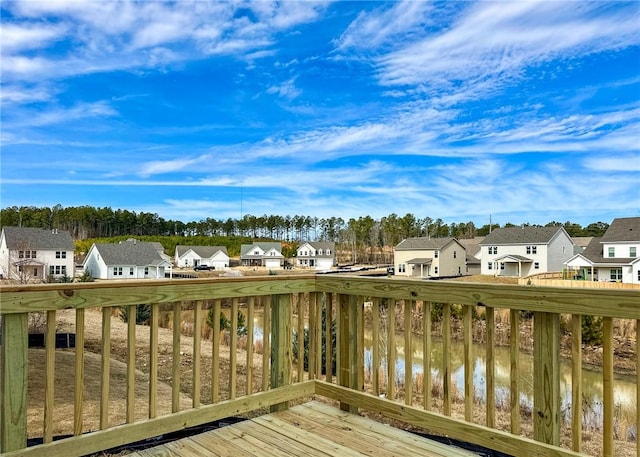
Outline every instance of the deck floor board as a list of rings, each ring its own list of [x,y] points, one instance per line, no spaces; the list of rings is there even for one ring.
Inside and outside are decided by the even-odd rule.
[[[286,410],[269,414],[133,453],[132,457],[185,457],[206,456],[261,457],[265,456],[286,457],[325,457],[332,456],[359,457],[364,456],[387,457],[417,456],[438,457],[478,457],[475,453],[427,439],[364,417],[358,416],[317,401],[312,401]]]

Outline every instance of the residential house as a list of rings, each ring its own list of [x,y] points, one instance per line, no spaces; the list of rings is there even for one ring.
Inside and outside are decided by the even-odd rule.
[[[87,254],[83,266],[85,272],[89,272],[95,279],[156,279],[165,277],[165,270],[171,271],[172,263],[160,254],[164,254],[158,247],[156,243],[144,242],[133,239],[118,243],[94,243]]]
[[[640,217],[615,218],[603,236],[599,238],[593,238],[582,253],[578,253],[565,262],[565,266],[570,272],[569,278],[598,281],[611,281],[640,284]]]
[[[223,270],[229,266],[229,257],[226,246],[192,246],[176,245],[174,262],[177,267],[187,267],[208,266],[217,270]]]
[[[563,265],[574,253],[575,244],[563,227],[548,227],[523,226],[519,227],[497,228],[487,235],[480,244],[481,274],[487,275],[523,277],[546,272],[562,271]]]
[[[465,272],[468,275],[477,275],[481,274],[481,262],[479,257],[481,249],[480,244],[485,237],[475,237],[470,239],[458,239],[458,243],[462,244],[466,251]]]
[[[259,242],[252,244],[242,244],[240,258],[242,266],[254,266],[265,267],[269,269],[277,269],[281,268],[284,261],[284,257],[282,254],[282,244],[279,242]]]
[[[420,237],[405,239],[396,246],[394,252],[394,267],[396,275],[423,278],[438,278],[458,276],[465,274],[466,251],[463,245],[456,239],[451,237],[435,238]]]
[[[335,242],[304,242],[297,248],[295,265],[298,267],[305,267],[314,268],[318,270],[327,270],[331,268],[335,265]]]
[[[55,229],[48,229],[28,227],[17,227],[7,226],[2,228],[0,236],[0,277],[9,279],[24,283],[36,281],[43,281],[50,277],[55,278],[65,276],[74,277],[75,272],[74,263],[74,242],[69,232]]]

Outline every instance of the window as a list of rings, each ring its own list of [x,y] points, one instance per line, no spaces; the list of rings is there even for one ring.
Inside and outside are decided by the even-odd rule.
[[[144,272],[144,273],[146,277],[149,273],[149,268],[147,267],[145,267]]]
[[[132,267],[130,267],[129,271],[129,275],[132,276],[134,275],[134,268]]]
[[[537,254],[537,246],[526,246],[526,254]]]
[[[122,276],[123,274],[123,268],[121,267],[113,267],[113,275],[116,276]]]
[[[27,250],[25,251],[18,251],[18,258],[23,259],[23,258],[27,259],[31,258],[35,259],[36,257],[36,251],[33,251]]]
[[[622,268],[612,268],[610,271],[610,277],[611,281],[621,281],[622,279]]]
[[[505,264],[504,262],[500,262],[500,269],[503,270],[505,269]]]
[[[531,246],[526,246],[526,254],[530,255],[531,253]]]
[[[492,262],[488,262],[487,266],[488,268],[488,270],[492,270],[493,268],[493,264]]]
[[[438,273],[438,267],[436,267],[438,266],[434,267],[434,275],[437,275]]]
[[[434,253],[434,258],[438,258],[439,254],[439,251],[436,250]]]
[[[608,250],[608,257],[615,257],[615,247],[609,247]]]
[[[498,250],[497,246],[490,246],[489,249],[489,254],[498,254]]]
[[[534,265],[534,269],[537,269],[535,270],[539,269],[539,262],[535,262]]]
[[[399,264],[398,268],[398,272],[400,272],[404,273],[405,271],[405,264]]]
[[[63,266],[58,265],[54,266],[50,266],[49,269],[49,274],[52,275],[66,275],[66,266]]]
[[[59,259],[66,259],[66,251],[56,251],[56,258]]]
[[[330,255],[331,254],[331,250],[329,249],[326,250],[326,255]]]
[[[457,253],[454,249],[453,253],[453,257],[454,259],[457,258]]]
[[[640,282],[640,268],[638,271],[638,282]]]
[[[323,250],[321,249],[320,248],[317,252],[317,255],[321,255],[323,254]]]
[[[634,258],[637,256],[637,251],[636,247],[630,247],[629,250],[629,257]]]

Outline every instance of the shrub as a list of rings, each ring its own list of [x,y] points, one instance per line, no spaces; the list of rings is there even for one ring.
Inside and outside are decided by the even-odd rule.
[[[80,282],[94,282],[95,280],[90,270],[85,270],[81,275],[77,277],[77,281]]]
[[[322,308],[321,327],[321,342],[322,346],[321,351],[321,374],[326,375],[326,308]],[[331,375],[336,375],[336,345],[337,341],[336,336],[336,321],[334,317],[331,323],[331,335],[332,357],[332,371]],[[304,328],[304,352],[303,356],[304,370],[309,370],[309,340],[310,336],[308,328]],[[298,331],[293,331],[293,358],[298,361],[299,349]]]
[[[149,319],[151,314],[151,305],[147,304],[140,304],[136,306],[136,314],[135,318],[136,320],[136,324],[141,325],[148,324]],[[120,306],[120,317],[124,323],[129,321],[129,306]]]
[[[246,335],[248,331],[246,327],[246,321],[245,316],[242,312],[238,310],[237,316],[238,324],[237,330],[237,334],[241,336]],[[227,331],[231,329],[231,322],[223,312],[220,312],[218,323],[220,330]],[[213,312],[213,308],[210,308],[207,316],[206,323],[209,327],[213,329],[215,324],[215,320]]]
[[[602,323],[602,318],[597,316],[583,315],[582,318],[582,337],[583,343],[590,345],[601,345],[603,336]]]

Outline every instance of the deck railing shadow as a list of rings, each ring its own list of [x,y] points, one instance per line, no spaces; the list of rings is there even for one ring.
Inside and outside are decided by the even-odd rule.
[[[260,411],[286,409],[290,403],[317,395],[339,402],[342,410],[374,413],[418,428],[514,455],[575,456],[582,452],[581,335],[582,315],[602,317],[603,382],[602,456],[615,455],[613,322],[621,318],[640,321],[640,292],[632,290],[598,290],[322,275],[275,276],[259,277],[0,286],[0,313],[2,320],[0,415],[0,450],[3,455],[85,455],[224,418]],[[61,433],[57,419],[55,337],[58,313],[64,310],[75,312],[75,337],[73,389],[73,419],[68,429]],[[44,378],[44,402],[40,416],[42,444],[27,447],[27,436],[33,434],[27,395],[29,376],[28,318],[31,312],[46,315],[46,350],[40,373]],[[134,316],[137,304],[151,305],[148,342],[137,341],[134,318],[127,323],[125,367],[126,399],[112,398],[110,386],[116,381],[112,361],[112,323],[115,308],[126,307],[129,316]],[[100,369],[97,430],[87,430],[85,319],[87,312],[101,312]],[[531,412],[521,411],[519,377],[521,310],[533,313],[534,398]],[[440,380],[432,379],[431,357],[422,357],[422,377],[415,377],[411,351],[404,352],[404,374],[398,377],[396,361],[396,338],[401,338],[408,349],[420,338],[424,355],[432,353],[433,309],[438,308],[443,352]],[[496,401],[494,351],[496,346],[495,319],[497,311],[510,315],[510,401]],[[560,392],[561,315],[570,316],[572,385],[570,426],[563,428]],[[472,346],[474,314],[481,308],[486,324],[485,401],[479,405],[474,395]],[[211,332],[210,352],[203,353],[203,330],[208,312],[217,317],[224,306],[229,307],[228,360],[221,360],[221,329],[215,324]],[[451,343],[458,334],[464,343],[464,392],[457,392],[451,377]],[[192,320],[193,336],[189,341],[191,358],[181,355],[183,315]],[[172,331],[172,352],[161,357],[158,337],[160,331]],[[170,388],[171,411],[158,411],[158,395],[166,382]],[[240,348],[238,333],[238,307],[246,307],[246,335]],[[253,316],[258,308],[263,315],[262,341],[256,341]],[[115,421],[111,410],[115,401],[124,402],[124,419]],[[170,330],[159,326],[161,311],[172,313]],[[136,391],[142,369],[147,396],[142,401]],[[135,352],[148,351],[148,366],[138,367]],[[371,332],[372,354],[365,355],[365,327]],[[499,429],[497,414],[508,414],[508,430]],[[181,383],[186,365],[191,384]],[[191,398],[191,407],[184,407],[184,396]],[[220,368],[224,364],[229,374],[223,377]],[[563,429],[571,440],[560,439]],[[365,374],[365,358],[372,368]],[[61,434],[70,434],[69,438],[53,439]],[[139,415],[141,401],[145,418]]]

